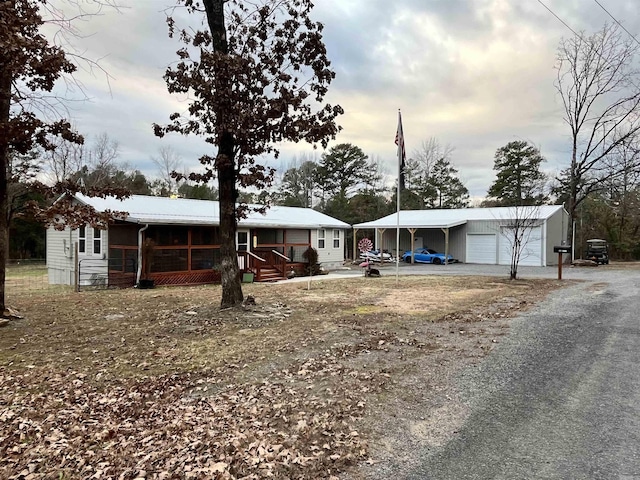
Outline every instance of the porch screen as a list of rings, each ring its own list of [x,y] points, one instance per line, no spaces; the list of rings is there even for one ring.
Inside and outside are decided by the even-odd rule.
[[[166,249],[168,248],[160,249],[155,248],[153,256],[153,262],[151,266],[151,272],[176,272],[188,270],[188,249]]]
[[[220,262],[220,253],[218,248],[204,248],[202,249],[193,249],[191,253],[191,270],[207,270],[217,268],[219,268]]]

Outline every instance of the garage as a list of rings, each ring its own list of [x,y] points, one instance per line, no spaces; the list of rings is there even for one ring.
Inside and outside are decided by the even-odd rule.
[[[496,253],[497,247],[495,234],[467,234],[466,251],[466,263],[491,264],[496,264]]]
[[[490,265],[511,265],[511,246],[509,228],[526,220],[529,234],[519,260],[519,265],[528,266],[540,266],[557,265],[558,256],[552,252],[554,245],[560,245],[567,237],[568,228],[570,223],[568,214],[562,205],[544,205],[540,206],[418,210],[404,210],[375,220],[354,225],[354,243],[359,230],[370,230],[362,233],[373,240],[376,246],[400,254],[413,249],[418,243],[415,239],[422,239],[423,246],[444,253],[448,253],[461,262]],[[355,242],[352,251],[358,250]]]
[[[542,232],[541,227],[536,227],[524,233],[523,242],[520,258],[519,265],[524,266],[543,266],[542,243]],[[507,227],[502,227],[500,238],[499,260],[499,264],[504,265],[510,265],[511,261],[512,247],[514,235],[511,228]]]

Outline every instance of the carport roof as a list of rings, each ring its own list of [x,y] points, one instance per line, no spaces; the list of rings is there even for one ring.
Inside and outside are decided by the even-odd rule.
[[[215,201],[133,195],[120,201],[114,197],[98,198],[76,194],[75,198],[82,203],[92,206],[97,212],[111,211],[128,212],[124,221],[141,224],[186,225],[219,225],[220,220],[219,209],[219,203]],[[349,224],[317,211],[309,208],[286,207],[282,206],[272,206],[263,214],[255,212],[249,212],[248,217],[237,222],[240,227],[269,228],[313,229],[324,228],[346,229],[351,228]]]
[[[399,226],[403,228],[449,228],[464,224],[471,220],[504,221],[519,218],[536,218],[540,220],[547,219],[563,208],[563,205],[546,205],[537,207],[503,207],[481,208],[449,209],[415,210],[400,211]],[[396,228],[398,224],[397,212],[376,220],[357,224],[352,227],[360,229]]]

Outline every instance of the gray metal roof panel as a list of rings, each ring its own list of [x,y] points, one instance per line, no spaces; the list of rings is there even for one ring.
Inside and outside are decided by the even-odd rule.
[[[167,224],[182,225],[186,224],[207,225],[219,225],[219,202],[215,201],[133,195],[122,200],[112,197],[103,198],[89,197],[77,193],[76,198],[83,203],[91,206],[100,212],[108,210],[115,211],[123,211],[129,213],[125,221],[143,224]],[[333,228],[346,229],[351,228],[349,224],[312,209],[292,207],[272,206],[263,214],[253,211],[248,213],[248,217],[237,222],[242,227],[295,228],[313,229],[318,228]]]
[[[400,211],[399,226],[403,228],[449,228],[475,220],[511,220],[517,217],[523,218],[532,215],[539,219],[547,219],[559,210],[563,209],[563,205],[546,205],[537,207],[503,207],[481,208],[449,209],[417,210],[406,210]],[[354,228],[364,229],[381,228],[396,228],[398,221],[397,213],[394,213],[373,221],[355,224]]]

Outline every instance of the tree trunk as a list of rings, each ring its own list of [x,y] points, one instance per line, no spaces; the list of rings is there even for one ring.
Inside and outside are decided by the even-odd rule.
[[[220,226],[221,279],[222,289],[221,308],[228,308],[240,304],[243,300],[243,296],[239,272],[235,239],[237,227],[236,210],[235,212],[237,198],[234,147],[235,140],[233,133],[225,130],[223,120],[225,112],[216,112],[219,136],[218,154],[216,160],[216,168],[218,175]],[[224,4],[226,0],[204,0],[204,5],[215,51],[224,54],[228,54],[228,44],[226,38],[226,29],[224,19]],[[219,75],[217,80],[220,84],[218,91],[223,92],[231,90],[230,86],[226,84],[224,75]]]
[[[221,308],[227,308],[240,304],[243,300],[243,296],[239,272],[235,239],[237,227],[237,222],[235,209],[237,196],[235,167],[233,157],[233,135],[227,132],[223,137],[220,143],[218,156],[216,160],[216,165],[218,177],[220,219],[220,240],[222,293]]]
[[[5,299],[6,268],[8,257],[8,231],[9,227],[8,220],[8,212],[9,208],[8,199],[8,182],[9,148],[6,136],[1,134],[0,143],[0,316],[2,316],[6,308]],[[11,76],[9,72],[3,71],[0,67],[0,132],[7,130],[10,112],[11,82]]]

